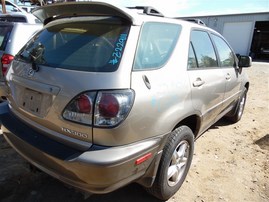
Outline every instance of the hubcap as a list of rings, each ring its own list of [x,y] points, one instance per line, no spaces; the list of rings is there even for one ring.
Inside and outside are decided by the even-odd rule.
[[[172,158],[169,166],[168,169],[167,175],[168,185],[172,187],[173,186],[174,186],[179,182],[183,175],[188,161],[190,148],[189,144],[186,140],[182,140],[177,146],[172,156]]]

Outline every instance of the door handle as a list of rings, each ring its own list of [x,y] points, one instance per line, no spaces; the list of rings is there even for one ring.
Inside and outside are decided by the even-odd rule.
[[[206,82],[201,79],[202,78],[197,78],[196,81],[193,82],[193,87],[199,87],[201,86]]]

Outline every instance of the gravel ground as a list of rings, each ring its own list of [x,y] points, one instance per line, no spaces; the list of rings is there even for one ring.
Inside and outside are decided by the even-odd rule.
[[[194,201],[200,202],[225,201],[269,202],[269,196],[269,101],[269,63],[254,62],[252,67],[246,70],[249,75],[251,83],[244,115],[242,119],[239,123],[230,125],[226,120],[221,120],[212,127],[200,138],[196,142],[195,153],[192,165],[190,171],[184,184],[174,197],[170,198],[168,202],[181,201],[185,202]],[[29,166],[5,141],[0,134],[0,202],[55,202],[61,201],[70,202],[138,202],[157,202],[158,200],[148,195],[140,186],[133,184],[109,194],[103,195],[93,195],[85,199],[83,195],[72,188],[41,172],[30,172]]]

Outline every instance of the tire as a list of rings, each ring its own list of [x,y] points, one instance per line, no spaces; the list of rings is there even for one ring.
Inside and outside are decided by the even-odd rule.
[[[236,106],[235,111],[232,115],[228,117],[230,121],[232,121],[234,123],[238,122],[242,117],[244,110],[246,102],[247,94],[247,90],[248,89],[244,88],[243,92],[238,101]]]
[[[189,170],[191,163],[193,155],[194,147],[194,137],[193,133],[189,127],[185,126],[181,126],[173,131],[169,136],[166,144],[163,150],[163,152],[159,166],[156,178],[151,188],[147,188],[148,192],[157,198],[161,200],[167,200],[175,194],[179,189],[183,183]]]

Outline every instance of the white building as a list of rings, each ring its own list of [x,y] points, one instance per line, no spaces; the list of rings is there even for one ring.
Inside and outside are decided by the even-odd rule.
[[[253,13],[235,14],[223,15],[201,16],[184,17],[183,19],[189,18],[193,18],[202,20],[208,27],[212,28],[222,34],[227,40],[231,45],[235,52],[244,55],[249,55],[256,59],[269,59],[269,12],[260,12],[258,13]]]

